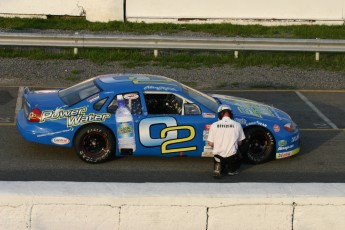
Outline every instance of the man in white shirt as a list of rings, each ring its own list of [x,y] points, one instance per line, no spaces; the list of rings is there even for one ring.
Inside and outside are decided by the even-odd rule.
[[[221,105],[218,109],[218,117],[220,120],[212,124],[209,131],[208,140],[208,145],[213,146],[214,162],[214,177],[221,177],[223,171],[228,170],[227,174],[232,176],[238,174],[238,170],[241,164],[241,160],[239,154],[237,153],[238,147],[245,138],[243,130],[240,124],[236,121],[232,120],[233,116],[230,106],[226,105]]]

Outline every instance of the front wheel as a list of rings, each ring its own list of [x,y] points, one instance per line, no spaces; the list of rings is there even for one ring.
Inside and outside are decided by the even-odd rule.
[[[273,135],[266,129],[262,127],[253,127],[245,130],[244,131],[246,138],[243,143],[245,151],[242,151],[242,154],[245,160],[253,164],[258,164],[266,162],[274,158],[275,154],[275,143]]]
[[[110,130],[103,126],[99,125],[88,125],[81,128],[78,132],[74,140],[74,146],[77,156],[84,161],[88,163],[99,163],[104,162],[110,159],[114,155],[115,145],[115,141],[113,135]]]

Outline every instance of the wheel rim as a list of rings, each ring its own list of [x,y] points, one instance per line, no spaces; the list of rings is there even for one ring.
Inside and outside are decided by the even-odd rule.
[[[249,139],[249,154],[254,158],[259,158],[263,155],[266,150],[268,146],[268,142],[269,142],[266,134],[261,132],[256,132],[252,134]]]
[[[85,155],[91,158],[96,158],[100,157],[104,154],[104,150],[107,149],[108,145],[108,142],[105,136],[100,133],[96,132],[91,132],[87,134],[86,134],[82,140],[82,149]]]

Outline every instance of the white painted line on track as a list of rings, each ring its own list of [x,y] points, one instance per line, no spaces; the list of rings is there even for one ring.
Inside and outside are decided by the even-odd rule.
[[[24,91],[24,87],[19,87],[17,99],[15,111],[15,114],[14,121],[16,121],[17,114],[18,114],[22,106],[22,98]]]
[[[309,101],[307,97],[306,97],[302,94],[300,92],[296,91],[296,93],[301,99],[302,100],[315,112],[316,112],[318,116],[322,119],[331,127],[336,130],[340,129],[328,118],[311,102]]]

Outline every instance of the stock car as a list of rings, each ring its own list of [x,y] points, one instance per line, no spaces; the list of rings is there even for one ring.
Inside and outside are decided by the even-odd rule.
[[[196,90],[167,77],[144,74],[109,74],[95,77],[64,89],[40,90],[32,91],[28,88],[24,88],[23,99],[23,107],[18,114],[16,121],[17,130],[26,141],[58,146],[73,147],[79,158],[88,163],[98,163],[106,161],[113,157],[128,156],[159,156],[166,157],[174,156],[213,157],[212,150],[207,144],[207,137],[210,125],[218,120],[217,111],[220,104],[227,104],[232,108],[234,119],[242,125],[246,138],[241,152],[244,159],[251,163],[256,164],[266,162],[274,158],[285,158],[296,154],[300,151],[299,142],[299,131],[296,125],[288,114],[277,108],[250,100],[225,95],[207,94]],[[118,106],[118,95],[121,95],[132,117],[134,145],[128,149],[119,148],[118,131],[115,117]]]

